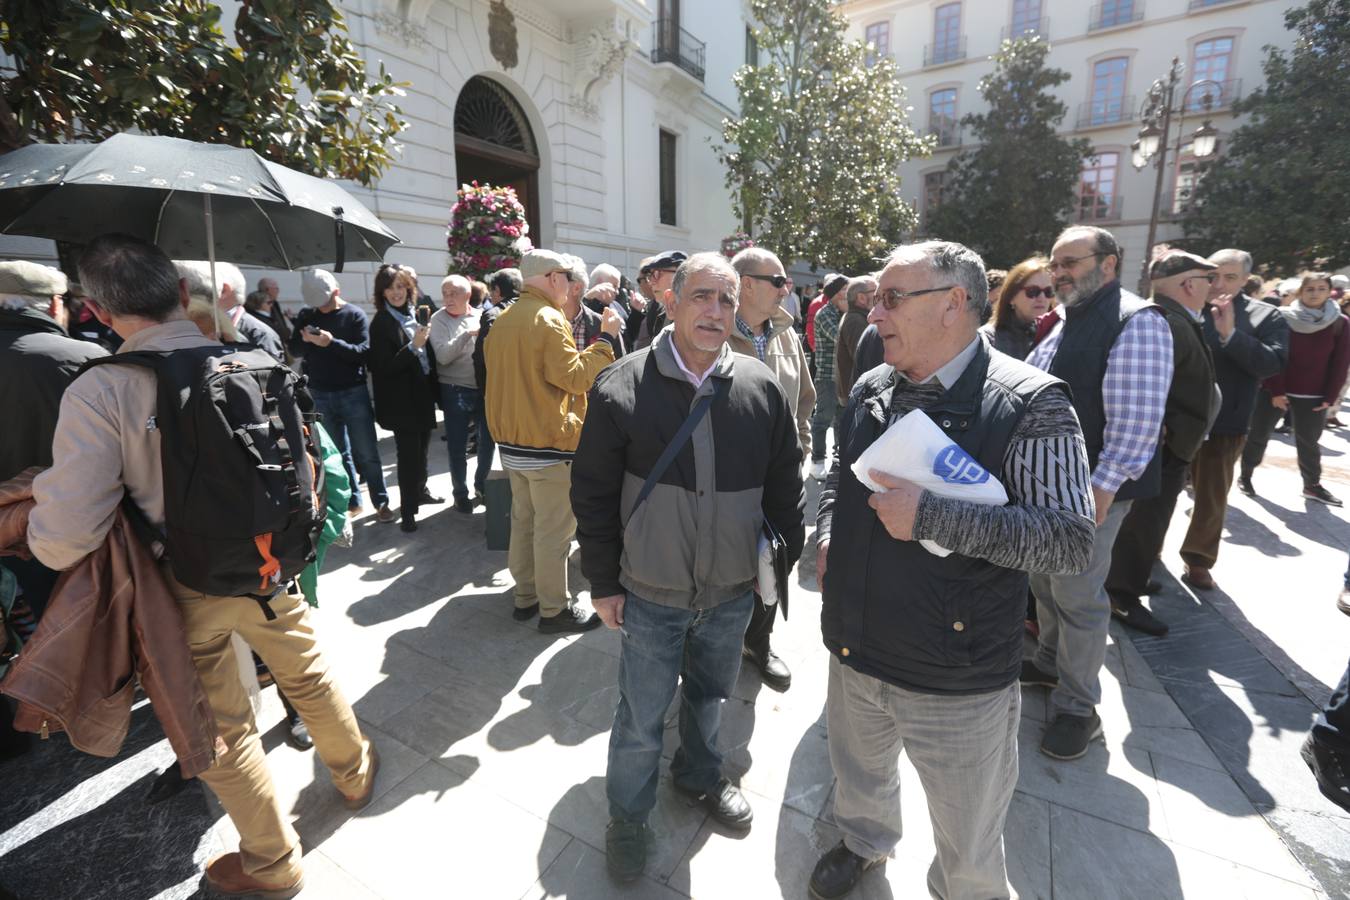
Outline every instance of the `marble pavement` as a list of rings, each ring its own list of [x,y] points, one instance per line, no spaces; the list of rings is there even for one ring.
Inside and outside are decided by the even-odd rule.
[[[794,686],[780,695],[745,672],[726,707],[723,734],[730,766],[755,806],[755,825],[745,837],[721,829],[662,784],[653,821],[656,841],[646,878],[623,890],[608,881],[603,858],[605,755],[616,692],[618,641],[612,632],[554,639],[513,621],[505,554],[483,550],[483,516],[463,516],[434,506],[415,536],[359,519],[355,548],[330,554],[318,618],[337,678],[383,754],[377,801],[356,816],[344,810],[318,758],[283,743],[279,702],[267,690],[261,726],[278,790],[305,843],[307,886],[301,898],[519,900],[550,898],[804,898],[811,866],[838,838],[831,821],[832,782],[823,717],[827,655],[818,639],[819,600],[809,550],[795,578],[792,618],[775,632],[775,645],[794,670]],[[1289,441],[1278,437],[1256,481],[1262,498],[1235,497],[1214,597],[1197,597],[1172,576],[1189,502],[1183,497],[1159,574],[1165,588],[1152,604],[1175,627],[1164,640],[1129,636],[1113,625],[1101,710],[1107,736],[1080,761],[1056,763],[1036,750],[1047,709],[1043,690],[1024,691],[1019,783],[1005,832],[1011,883],[1023,898],[1305,898],[1350,896],[1350,818],[1319,797],[1296,753],[1314,710],[1340,675],[1350,643],[1350,622],[1332,606],[1350,537],[1345,514],[1301,501]],[[124,753],[114,761],[82,756],[57,737],[0,771],[0,883],[25,900],[195,898],[203,860],[236,840],[227,818],[197,784],[158,807],[142,801],[152,778],[172,757],[147,704],[141,702]],[[871,900],[921,897],[934,843],[915,772],[902,760],[904,837],[893,861],[867,876],[857,896]],[[1328,435],[1328,486],[1350,498],[1350,445],[1337,431]],[[449,495],[442,443],[432,441],[433,492]]]

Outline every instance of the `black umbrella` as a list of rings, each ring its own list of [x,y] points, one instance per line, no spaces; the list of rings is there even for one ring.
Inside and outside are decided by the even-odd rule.
[[[154,242],[173,258],[214,259],[287,269],[331,263],[340,271],[344,261],[379,261],[398,238],[341,186],[264,160],[251,150],[159,136],[118,134],[96,145],[33,144],[0,156],[0,233],[32,236],[83,244],[106,232],[128,233]]]

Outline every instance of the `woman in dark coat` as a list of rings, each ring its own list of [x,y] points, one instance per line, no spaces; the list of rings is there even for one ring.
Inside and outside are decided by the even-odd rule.
[[[994,348],[1019,360],[1024,360],[1032,348],[1037,319],[1054,306],[1054,289],[1047,258],[1037,256],[1022,261],[1007,274],[993,308],[992,319],[979,330],[989,338]]]
[[[436,383],[433,358],[427,347],[429,328],[420,318],[413,293],[409,291],[402,267],[384,264],[377,273],[373,300],[377,310],[370,324],[370,346],[367,359],[373,382],[375,417],[380,426],[393,432],[396,447],[398,479],[401,502],[401,529],[410,532],[416,530],[416,515],[422,502],[434,502],[426,490],[429,439],[435,426]]]

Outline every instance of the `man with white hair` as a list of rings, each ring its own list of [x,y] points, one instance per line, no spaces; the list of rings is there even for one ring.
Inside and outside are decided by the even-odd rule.
[[[932,241],[897,248],[879,275],[879,301],[868,314],[884,342],[886,364],[860,376],[841,419],[837,453],[822,492],[817,520],[817,576],[822,584],[822,635],[831,654],[826,709],[830,758],[836,781],[833,815],[844,839],[819,860],[811,877],[812,897],[839,898],[852,891],[866,870],[884,862],[901,838],[899,756],[903,748],[919,774],[937,841],[926,884],[933,896],[957,900],[1009,898],[1003,841],[1005,819],[1018,777],[1019,669],[1029,572],[1078,572],[1088,563],[1094,532],[1086,448],[1063,381],[990,349],[977,333],[987,301],[987,276],[979,256],[960,244]],[[954,445],[943,453],[955,470],[1001,479],[1011,501],[1005,505],[982,505],[935,495],[902,478],[870,473],[885,490],[873,493],[856,477],[850,465],[899,418],[922,409]],[[939,557],[919,543],[930,540],[953,552]]]
[[[1180,553],[1185,566],[1182,580],[1193,587],[1206,591],[1216,587],[1210,571],[1217,562],[1226,513],[1228,496],[1249,429],[1259,385],[1266,378],[1283,370],[1288,356],[1289,328],[1278,308],[1242,294],[1242,288],[1254,265],[1250,253],[1236,249],[1221,249],[1208,258],[1216,267],[1203,322],[1204,337],[1214,360],[1216,383],[1222,394],[1222,404],[1204,442],[1191,462],[1190,475],[1195,503]]]
[[[738,252],[730,262],[739,279],[739,308],[728,344],[734,352],[753,357],[769,367],[787,399],[803,458],[809,457],[812,443],[811,419],[816,399],[816,391],[810,375],[801,341],[795,329],[792,315],[780,306],[789,281],[778,256],[763,248],[751,247]],[[781,691],[791,686],[790,668],[769,646],[778,606],[767,605],[757,596],[752,616],[745,635],[745,655],[756,667],[766,685]]]
[[[303,359],[303,370],[309,380],[310,391],[325,427],[342,454],[352,490],[348,514],[354,517],[364,513],[358,470],[365,479],[365,485],[377,510],[377,521],[387,525],[398,518],[390,508],[376,437],[374,413],[367,384],[366,355],[370,345],[368,320],[364,310],[343,300],[336,277],[326,270],[316,269],[302,273],[301,293],[306,305],[297,315],[289,346],[292,355]]]
[[[572,276],[562,311],[571,323],[574,341],[578,350],[584,350],[600,339],[601,333],[602,309],[613,307],[611,302],[602,302],[597,310],[590,303],[597,295],[589,280],[584,261],[575,255],[567,255]],[[606,282],[601,296],[611,298],[616,294]],[[618,345],[616,349],[616,358],[624,354],[622,337],[618,336]],[[624,315],[621,310],[615,308],[614,313],[623,321]]]
[[[480,312],[469,304],[471,284],[464,275],[452,274],[443,279],[441,289],[443,307],[430,317],[429,345],[435,356],[453,491],[454,509],[468,515],[475,505],[482,502],[487,478],[491,468],[495,446],[487,429],[483,394],[476,380],[472,356],[480,325]],[[478,444],[475,477],[475,497],[470,501],[467,483],[467,443],[470,423],[475,423]]]
[[[242,340],[265,351],[280,362],[285,362],[285,357],[281,342],[275,331],[246,310],[244,306],[247,291],[245,278],[239,268],[232,263],[217,261],[215,265],[215,278],[216,290],[213,296],[211,268],[209,261],[197,260],[174,260],[181,278],[186,279],[189,297],[201,297],[217,302],[222,313],[229,318]]]

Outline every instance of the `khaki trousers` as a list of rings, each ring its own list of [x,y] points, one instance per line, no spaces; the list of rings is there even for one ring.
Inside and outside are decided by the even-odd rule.
[[[508,566],[515,583],[514,598],[516,608],[527,608],[538,601],[542,617],[555,616],[570,606],[567,579],[567,561],[577,524],[570,503],[571,462],[561,462],[538,469],[522,470],[508,469],[512,493],[511,532],[508,554]]]
[[[201,777],[219,799],[239,833],[243,872],[259,880],[282,885],[293,883],[300,874],[301,840],[280,808],[247,695],[241,683],[230,634],[238,633],[266,663],[280,688],[306,724],[319,755],[330,771],[336,788],[348,797],[363,794],[369,787],[372,747],[362,734],[353,711],[332,680],[311,623],[310,609],[300,595],[277,594],[270,604],[277,617],[268,622],[257,600],[245,597],[220,597],[197,594],[171,582],[178,598],[194,663],[227,749]]]
[[[1207,569],[1213,568],[1217,560],[1226,515],[1227,499],[1232,484],[1235,467],[1243,451],[1246,435],[1211,435],[1201,446],[1191,463],[1191,481],[1194,497],[1194,505],[1189,525],[1179,553],[1186,564]]]

